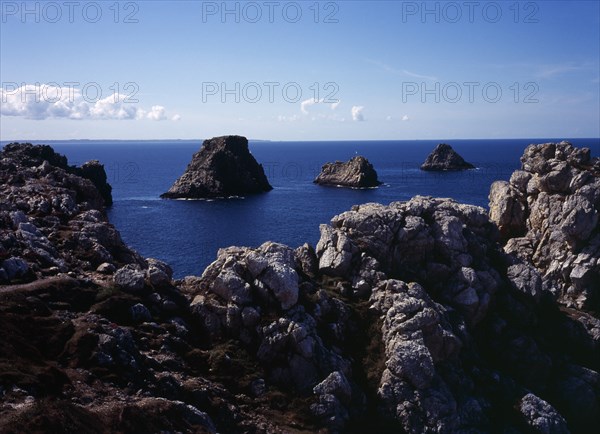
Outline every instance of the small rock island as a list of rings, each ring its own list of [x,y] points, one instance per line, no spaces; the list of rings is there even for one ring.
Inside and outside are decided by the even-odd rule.
[[[376,187],[382,183],[378,181],[378,177],[373,165],[364,157],[360,156],[356,156],[347,162],[343,162],[337,161],[333,163],[326,163],[322,168],[320,173],[314,181],[315,184],[330,186],[341,186],[355,188],[365,188]]]
[[[421,170],[430,171],[459,171],[463,170],[474,169],[475,166],[467,162],[448,144],[439,144],[427,158],[421,167]]]
[[[228,197],[262,193],[272,190],[262,167],[251,154],[248,147],[248,140],[243,136],[228,135],[205,140],[200,150],[194,154],[192,160],[183,174],[161,198],[174,199],[195,199]]]

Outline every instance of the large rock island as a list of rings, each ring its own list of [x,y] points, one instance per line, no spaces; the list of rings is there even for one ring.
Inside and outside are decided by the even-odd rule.
[[[457,171],[471,169],[475,168],[475,166],[467,162],[448,144],[439,144],[427,158],[421,167],[422,170],[429,171]]]
[[[261,165],[257,162],[248,149],[248,140],[241,136],[223,136],[205,140],[200,150],[194,154],[192,160],[184,173],[171,187],[167,192],[161,195],[162,198],[179,199],[219,198],[261,193],[272,190]]]
[[[333,163],[326,163],[322,168],[320,173],[313,182],[320,185],[341,186],[355,188],[366,188],[375,187],[381,184],[378,180],[377,174],[371,163],[365,157],[357,156],[346,162],[337,161]]]

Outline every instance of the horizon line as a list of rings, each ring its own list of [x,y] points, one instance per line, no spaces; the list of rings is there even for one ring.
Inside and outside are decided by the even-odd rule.
[[[391,139],[327,139],[323,140],[315,139],[304,140],[298,139],[288,139],[284,140],[268,139],[259,139],[249,138],[247,142],[371,142],[394,141],[429,141],[484,140],[530,140],[534,139],[539,140],[553,140],[596,139],[600,140],[600,136],[595,137],[585,136],[578,137],[574,136],[564,136],[561,138],[556,136],[536,137],[525,137],[465,138],[425,138]],[[82,138],[76,139],[24,139],[0,140],[1,144],[18,143],[51,142],[131,142],[135,141],[140,142],[184,141],[186,142],[195,141],[201,142],[210,138],[194,138],[189,139],[173,138],[151,139],[104,139]],[[213,136],[212,138],[222,136]]]

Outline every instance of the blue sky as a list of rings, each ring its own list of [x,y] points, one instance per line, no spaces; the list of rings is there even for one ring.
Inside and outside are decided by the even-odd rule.
[[[341,1],[253,2],[149,1],[131,2],[37,2],[1,1],[0,70],[1,91],[0,140],[201,138],[226,134],[239,134],[256,139],[291,140],[504,138],[523,137],[600,137],[600,1],[474,2]]]

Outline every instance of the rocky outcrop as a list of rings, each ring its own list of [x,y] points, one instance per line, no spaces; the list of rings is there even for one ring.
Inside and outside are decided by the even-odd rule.
[[[107,220],[104,210],[105,201],[93,182],[80,176],[84,171],[97,180],[102,180],[101,166],[94,162],[81,170],[68,166],[66,158],[46,146],[10,144],[0,154],[0,346],[0,432],[245,432],[259,429],[265,432],[285,432],[294,417],[280,411],[267,417],[274,395],[267,390],[259,403],[254,397],[236,398],[239,392],[251,393],[237,384],[238,377],[231,373],[220,344],[208,349],[191,312],[190,302],[173,282],[171,268],[159,260],[142,257],[123,243],[119,234]],[[293,303],[293,288],[275,286],[282,304]],[[250,364],[234,366],[235,375],[242,373],[241,366],[254,374]],[[280,273],[264,280],[278,286]],[[236,380],[224,385],[221,376],[225,373]]]
[[[508,215],[518,223],[498,227],[483,208],[460,204],[452,200],[418,196],[404,203],[358,205],[321,226],[321,237],[315,249],[307,244],[295,249],[269,241],[256,248],[230,247],[222,249],[201,276],[172,281],[172,268],[157,259],[145,259],[126,247],[104,216],[100,195],[91,182],[58,167],[64,157],[51,153],[44,162],[14,159],[5,153],[0,161],[0,260],[0,330],[0,432],[74,431],[157,432],[396,432],[419,433],[492,432],[588,433],[600,424],[600,319],[575,305],[557,305],[543,268],[527,255],[527,246],[546,241],[529,238],[533,203],[542,195],[523,192],[525,222],[519,223],[517,207],[499,204],[493,216]],[[581,164],[573,179],[590,170],[576,191],[583,197],[596,182],[597,160],[575,157],[580,151],[556,145],[553,156],[567,154],[568,165]],[[572,214],[544,214],[544,228],[563,227]],[[567,211],[570,192],[548,196],[543,203]],[[529,176],[516,173],[503,194],[518,201],[523,198],[511,190]],[[528,172],[532,160],[544,166],[536,151],[550,153],[542,147],[527,151],[523,172]],[[511,230],[524,231],[515,251],[502,244]],[[588,250],[596,228],[576,245]],[[588,251],[582,264],[597,263],[594,251]],[[570,229],[581,235],[581,229],[570,223]]]
[[[306,275],[297,252],[286,246],[268,242],[256,249],[232,247],[219,251],[217,260],[206,269],[198,283],[192,285],[187,289],[196,295],[190,306],[210,338],[214,343],[224,336],[235,337],[253,351],[255,357],[269,374],[269,381],[284,387],[307,391],[333,370],[349,371],[350,363],[325,344],[319,332],[326,315],[329,322],[333,318],[343,318],[347,309],[333,302],[326,292],[318,290]],[[306,300],[311,295],[315,300]]]
[[[85,163],[79,168],[74,169],[76,174],[91,181],[97,189],[101,196],[103,197],[105,206],[109,206],[112,205],[112,188],[107,181],[107,176],[103,165],[97,160],[92,160]]]
[[[569,142],[529,145],[521,159],[521,170],[514,172],[509,181],[495,181],[490,192],[490,217],[499,227],[505,244],[504,251],[514,254],[535,267],[542,277],[544,291],[554,297],[567,306],[600,311],[600,228],[599,224],[600,208],[600,159],[591,157],[589,149],[573,147]]]
[[[355,188],[368,188],[375,187],[381,184],[378,180],[377,174],[371,163],[365,158],[361,156],[355,156],[347,162],[343,162],[337,161],[333,163],[327,163],[323,165],[320,173],[313,182],[320,185],[335,186],[339,186]]]
[[[475,166],[465,161],[450,145],[444,144],[439,144],[432,152],[421,166],[421,169],[427,171],[457,171],[470,169],[474,169]]]
[[[81,169],[69,166],[64,157],[54,153],[50,147],[12,144],[6,146],[0,154],[0,195],[2,199],[0,207],[0,283],[18,282],[47,277],[67,272],[79,275],[93,272],[103,263],[118,265],[129,261],[140,262],[141,258],[123,243],[118,233],[108,222],[103,210],[106,202],[92,181],[77,175]],[[85,164],[86,173],[90,173],[88,169],[93,166],[94,179],[102,186],[106,186],[104,170],[98,163]],[[103,190],[110,193],[110,185]]]
[[[2,151],[3,158],[8,158],[12,161],[21,164],[26,167],[38,166],[39,173],[43,175],[48,175],[44,172],[52,172],[54,167],[64,170],[66,173],[90,180],[92,184],[96,187],[97,192],[91,191],[88,186],[86,194],[90,195],[99,193],[103,200],[103,204],[93,204],[98,208],[112,205],[112,187],[108,184],[106,173],[103,166],[99,161],[95,160],[88,161],[79,167],[68,165],[66,157],[56,153],[50,146],[44,145],[39,145],[35,146],[29,143],[21,144],[15,143],[5,145]],[[73,181],[78,178],[72,178]]]
[[[321,237],[316,250],[321,273],[340,278],[339,291],[347,296],[361,298],[370,294],[370,309],[380,316],[383,368],[378,375],[377,398],[381,417],[398,424],[406,433],[447,432],[505,430],[537,429],[541,432],[568,432],[566,426],[576,432],[586,432],[584,425],[596,423],[600,393],[595,379],[590,382],[585,366],[594,366],[594,379],[600,366],[596,326],[598,320],[586,314],[559,311],[551,301],[542,297],[542,277],[535,267],[512,255],[505,254],[497,243],[498,231],[482,208],[459,204],[451,200],[417,197],[407,202],[362,205],[333,218],[331,224],[321,226]],[[594,403],[589,407],[566,404],[583,392]],[[564,380],[552,372],[576,372],[576,379]],[[565,381],[580,385],[579,392],[565,389]],[[344,415],[332,403],[330,412],[339,420]]]
[[[248,142],[245,137],[237,136],[224,136],[205,140],[200,150],[193,157],[185,172],[171,187],[167,192],[161,195],[162,198],[176,199],[181,198],[191,199],[206,198],[222,198],[267,192],[272,189],[264,173],[262,166],[258,164],[248,149]]]

